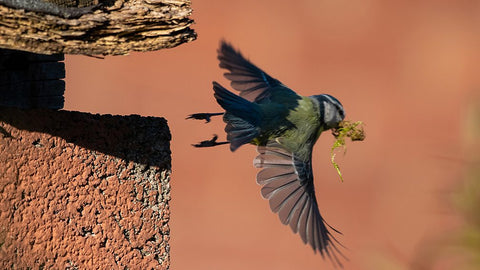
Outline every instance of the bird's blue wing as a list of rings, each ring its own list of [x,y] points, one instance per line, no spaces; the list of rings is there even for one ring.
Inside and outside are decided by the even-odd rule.
[[[319,251],[322,256],[327,255],[335,265],[341,266],[341,262],[338,258],[337,254],[343,255],[335,245],[336,240],[329,230],[329,228],[339,233],[325,222],[319,211],[313,184],[313,176],[311,162],[305,162],[299,159],[275,141],[271,141],[265,146],[258,146],[259,155],[254,159],[254,165],[258,168],[263,168],[257,175],[257,183],[262,186],[261,193],[263,197],[269,200],[270,207],[273,212],[278,214],[282,223],[290,226],[294,233],[298,233],[303,241],[311,246],[315,252]]]
[[[225,77],[231,81],[231,86],[236,90],[240,92],[240,96],[252,102],[261,103],[275,95],[278,92],[282,92],[283,95],[297,96],[296,93],[285,86],[279,81],[277,79],[273,78],[259,68],[243,57],[241,53],[233,48],[229,43],[222,41],[217,52],[220,63],[220,67],[228,70],[229,72],[224,74]],[[288,101],[295,102],[295,99],[289,98]]]

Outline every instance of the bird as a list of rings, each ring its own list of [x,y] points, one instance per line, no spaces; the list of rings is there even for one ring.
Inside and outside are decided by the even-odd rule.
[[[304,96],[298,94],[278,80],[272,77],[247,59],[227,41],[221,40],[217,55],[219,67],[228,70],[223,76],[228,79],[232,88],[240,93],[237,95],[213,80],[214,97],[219,105],[224,109],[223,120],[226,124],[225,130],[232,153],[245,144],[256,144],[258,154],[254,160],[254,166],[262,169],[257,173],[256,180],[261,187],[261,195],[268,200],[272,212],[278,214],[281,223],[289,226],[294,233],[298,233],[305,244],[309,244],[315,253],[319,252],[323,257],[327,256],[333,264],[343,267],[339,255],[346,259],[337,245],[343,246],[335,237],[332,231],[341,235],[339,231],[328,225],[320,213],[314,187],[314,176],[312,168],[312,148],[322,132],[336,128],[345,117],[345,111],[339,100],[328,94]]]

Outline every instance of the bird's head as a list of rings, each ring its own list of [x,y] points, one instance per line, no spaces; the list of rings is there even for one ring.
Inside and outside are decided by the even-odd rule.
[[[345,118],[345,113],[342,104],[334,97],[330,95],[326,94],[318,95],[311,96],[312,99],[318,102],[318,107],[321,119],[322,119],[325,129],[329,129],[337,127],[340,122]]]

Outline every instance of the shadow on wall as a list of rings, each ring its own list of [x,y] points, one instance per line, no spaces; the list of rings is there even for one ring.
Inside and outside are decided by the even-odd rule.
[[[144,117],[136,115],[122,116],[102,115],[68,111],[40,110],[24,110],[13,108],[0,107],[0,121],[7,123],[21,130],[45,133],[62,138],[67,142],[122,159],[126,161],[131,161],[148,165],[153,165],[163,168],[170,168],[171,161],[169,144],[171,137],[167,122],[164,118],[152,117]]]

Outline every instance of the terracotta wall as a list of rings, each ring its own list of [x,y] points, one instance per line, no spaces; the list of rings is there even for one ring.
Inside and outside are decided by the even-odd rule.
[[[233,154],[225,147],[195,150],[190,144],[209,138],[214,132],[224,139],[223,124],[219,118],[208,124],[183,119],[190,113],[220,111],[212,96],[211,80],[216,80],[229,87],[215,58],[219,39],[225,38],[241,49],[244,54],[271,75],[304,95],[330,93],[339,99],[345,107],[348,119],[366,122],[367,141],[348,145],[346,156],[337,155],[345,180],[342,184],[329,160],[329,152],[333,139],[328,133],[321,136],[314,153],[314,171],[319,204],[326,221],[344,234],[338,239],[348,248],[345,269],[392,269],[392,264],[409,269],[412,262],[424,256],[422,251],[431,240],[449,234],[460,223],[451,204],[450,194],[461,183],[472,149],[464,148],[465,121],[471,101],[477,99],[480,86],[479,18],[480,7],[477,1],[307,1],[213,1],[193,1],[195,28],[199,36],[195,42],[170,50],[119,57],[108,57],[102,60],[78,56],[66,56],[67,76],[66,108],[91,112],[161,116],[168,119],[172,134],[172,192],[171,247],[172,269],[332,269],[331,265],[308,247],[270,212],[268,202],[263,200],[255,180],[256,169],[251,165],[256,153],[254,147],[243,147]]]
[[[0,108],[0,153],[0,269],[167,269],[170,263],[169,250],[170,230],[168,224],[170,217],[169,203],[170,199],[170,133],[164,119],[151,117],[98,115],[68,111],[24,110]]]
[[[479,44],[480,7],[477,1],[387,1],[375,0],[353,1],[213,1],[193,1],[195,28],[199,36],[195,42],[170,50],[119,57],[108,57],[102,60],[83,56],[66,56],[66,109],[95,113],[166,117],[172,133],[171,269],[331,269],[331,265],[308,247],[270,212],[267,202],[261,199],[252,162],[256,154],[253,147],[243,147],[233,154],[226,147],[195,149],[190,145],[217,133],[223,138],[223,123],[218,119],[209,124],[184,119],[189,113],[220,111],[212,96],[211,81],[216,80],[228,87],[218,66],[215,52],[220,39],[225,38],[241,49],[243,53],[271,75],[304,95],[329,93],[337,97],[345,107],[348,119],[366,122],[367,141],[348,145],[348,153],[337,160],[344,174],[345,183],[341,183],[329,160],[329,152],[333,139],[328,133],[321,136],[314,153],[314,171],[319,204],[326,221],[344,234],[338,239],[348,248],[345,269],[411,269],[414,262],[430,260],[425,251],[435,240],[451,234],[461,222],[452,206],[450,193],[461,184],[466,167],[475,149],[464,147],[467,112],[473,101],[479,99]],[[448,255],[432,263],[434,269],[448,269]]]

